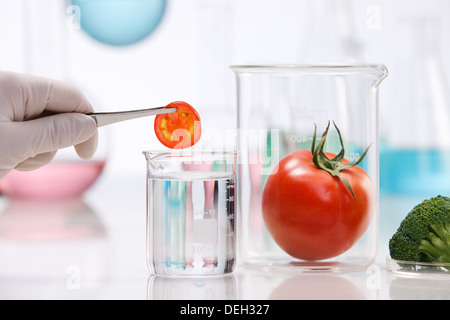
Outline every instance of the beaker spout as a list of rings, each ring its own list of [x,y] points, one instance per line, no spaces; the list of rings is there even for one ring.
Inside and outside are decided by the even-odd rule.
[[[381,83],[389,74],[388,70],[385,65],[374,65],[373,68],[377,73],[376,76],[375,87],[377,88]]]

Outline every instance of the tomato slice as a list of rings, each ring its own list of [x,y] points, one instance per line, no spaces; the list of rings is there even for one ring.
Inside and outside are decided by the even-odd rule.
[[[182,149],[190,147],[197,143],[201,136],[201,126],[200,117],[197,111],[192,106],[185,102],[181,101],[177,101],[169,104],[164,108],[171,108],[176,107],[178,111],[171,113],[158,115],[155,117],[154,128],[157,137],[160,142],[167,147],[173,149]]]

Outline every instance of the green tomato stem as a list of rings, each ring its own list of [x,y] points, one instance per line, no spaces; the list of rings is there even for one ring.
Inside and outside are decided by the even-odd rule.
[[[346,169],[348,169],[357,165],[364,159],[371,145],[367,148],[359,160],[353,163],[342,163],[345,153],[344,145],[340,131],[334,122],[333,123],[338,133],[339,138],[341,146],[341,151],[332,159],[328,158],[323,151],[330,125],[328,121],[328,125],[323,135],[316,148],[316,143],[317,124],[315,127],[311,151],[313,156],[313,163],[319,168],[331,174],[332,176],[337,177],[341,180],[352,195],[356,202],[356,197],[350,184],[347,179],[341,176],[340,172]]]

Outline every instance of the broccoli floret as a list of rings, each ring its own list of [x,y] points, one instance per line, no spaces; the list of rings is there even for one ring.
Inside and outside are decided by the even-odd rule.
[[[434,225],[430,226],[430,231],[428,234],[427,239],[421,240],[419,250],[427,255],[430,261],[445,263],[450,263],[450,224],[447,224],[443,226]]]
[[[426,200],[413,208],[401,223],[398,229],[389,242],[390,257],[396,260],[422,262],[441,262],[450,261],[450,197],[438,196],[433,198]]]

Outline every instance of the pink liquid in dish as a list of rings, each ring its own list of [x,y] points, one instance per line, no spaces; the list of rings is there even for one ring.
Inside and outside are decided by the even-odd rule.
[[[97,180],[105,165],[105,161],[75,161],[71,162],[53,162],[33,171],[24,172],[13,170],[0,181],[0,192],[5,195],[14,198],[45,199],[65,198],[79,196],[84,192]]]

